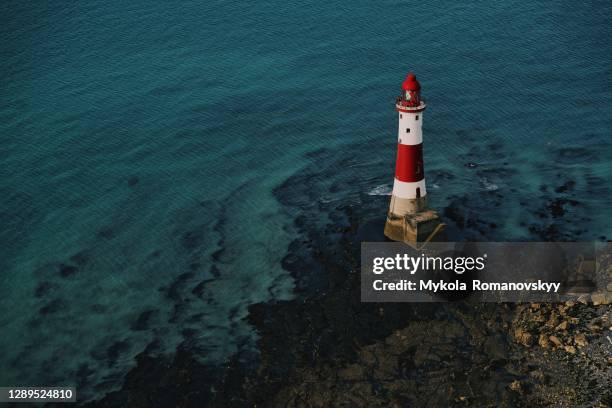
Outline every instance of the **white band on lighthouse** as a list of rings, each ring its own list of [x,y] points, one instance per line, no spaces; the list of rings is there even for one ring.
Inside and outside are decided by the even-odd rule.
[[[425,197],[426,191],[425,178],[419,181],[413,182],[404,182],[399,180],[395,177],[393,188],[392,195],[398,197],[398,198],[413,199]]]
[[[398,133],[398,144],[415,145],[422,143],[422,111],[418,112],[402,112],[400,111],[398,115],[399,120]]]

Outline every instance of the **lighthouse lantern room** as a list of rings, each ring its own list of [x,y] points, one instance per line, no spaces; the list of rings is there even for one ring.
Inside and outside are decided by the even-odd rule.
[[[427,209],[427,194],[425,181],[423,157],[423,140],[422,129],[423,115],[426,105],[421,99],[420,92],[421,87],[414,74],[410,73],[402,84],[402,90],[396,101],[396,109],[398,113],[398,123],[397,150],[395,176],[391,201],[384,232],[387,237],[393,240],[406,242],[413,245],[419,242],[426,242],[431,240],[443,230],[445,225],[441,222],[436,212]]]

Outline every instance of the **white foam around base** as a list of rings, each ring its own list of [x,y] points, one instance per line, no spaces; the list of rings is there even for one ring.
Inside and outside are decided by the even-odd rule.
[[[390,196],[392,192],[392,187],[391,185],[383,184],[385,185],[380,185],[375,187],[368,192],[367,194],[373,196]]]

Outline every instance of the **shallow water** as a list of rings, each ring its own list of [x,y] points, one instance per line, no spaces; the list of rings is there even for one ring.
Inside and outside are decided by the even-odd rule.
[[[7,1],[2,4],[0,110],[0,255],[0,385],[58,385],[77,382],[81,395],[96,396],[119,386],[135,355],[156,339],[159,353],[169,355],[187,338],[205,362],[222,363],[238,350],[252,347],[256,334],[244,321],[249,303],[293,297],[293,280],[280,264],[292,240],[301,238],[292,224],[300,212],[349,203],[361,205],[373,194],[385,194],[392,184],[396,119],[392,104],[406,72],[416,71],[429,107],[424,115],[425,165],[431,204],[450,218],[453,235],[471,239],[609,239],[611,126],[612,6],[605,0],[578,7],[568,2],[444,3],[434,6],[396,1],[371,2],[261,2],[248,5],[231,1],[189,2],[177,6],[164,3],[81,2],[71,5],[38,5]],[[320,189],[320,203],[305,197],[277,197],[278,187],[296,173]],[[378,217],[387,210],[382,205],[363,216]]]

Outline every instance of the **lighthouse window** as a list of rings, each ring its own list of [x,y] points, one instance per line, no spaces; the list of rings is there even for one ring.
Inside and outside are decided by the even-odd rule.
[[[403,117],[401,113],[399,116],[400,116],[400,119]]]
[[[406,131],[406,133],[410,133],[410,128],[407,128]]]
[[[417,114],[415,117],[416,122],[417,121],[419,120],[419,116]]]

